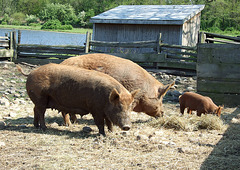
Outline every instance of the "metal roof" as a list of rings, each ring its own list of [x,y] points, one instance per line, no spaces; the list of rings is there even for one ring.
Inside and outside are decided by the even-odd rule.
[[[91,18],[89,22],[96,23],[104,23],[125,24],[168,24],[181,25],[193,17],[204,9],[204,5],[122,5],[102,13],[98,15]]]

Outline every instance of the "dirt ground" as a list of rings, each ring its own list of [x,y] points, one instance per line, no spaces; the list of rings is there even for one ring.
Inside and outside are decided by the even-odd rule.
[[[155,126],[160,122],[142,113],[138,113],[132,112],[131,118],[133,123],[130,131],[124,132],[115,126],[113,133],[107,132],[105,137],[99,136],[97,128],[94,123],[91,114],[87,115],[82,118],[78,117],[79,123],[69,127],[63,126],[63,120],[61,115],[57,111],[47,110],[46,114],[47,132],[33,127],[33,105],[26,93],[25,87],[26,77],[20,74],[13,63],[0,63],[0,97],[1,101],[0,110],[0,170],[13,169],[240,169],[240,107],[235,107],[231,108],[225,107],[220,118],[214,117],[214,120],[222,122],[220,128],[189,128],[176,128],[182,120],[192,120],[195,115],[187,115],[181,116],[179,113],[179,105],[177,101],[173,100],[171,95],[167,95],[164,99],[165,119],[171,118],[179,121],[173,126],[167,126],[167,122],[160,126]],[[182,80],[170,92],[177,91],[181,93],[187,89],[196,90],[196,77],[175,76],[159,73],[152,74],[165,84],[177,79]],[[21,65],[26,72],[33,68],[27,66]],[[206,119],[211,115],[202,116],[201,120]],[[92,129],[91,133],[87,129]]]

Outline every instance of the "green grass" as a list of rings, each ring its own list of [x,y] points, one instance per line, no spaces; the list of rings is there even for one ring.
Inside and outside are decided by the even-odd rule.
[[[0,28],[18,29],[36,30],[42,30],[41,27],[41,25],[37,26],[24,26],[8,25],[0,25]],[[85,34],[87,33],[85,32],[92,32],[92,29],[82,28],[74,28],[71,30],[44,30],[47,31],[62,32],[76,33]]]
[[[240,31],[235,30],[233,31],[223,31],[217,30],[213,31],[215,30],[211,31],[201,30],[201,32],[205,32],[214,33],[222,35],[231,36],[233,37],[240,36]]]

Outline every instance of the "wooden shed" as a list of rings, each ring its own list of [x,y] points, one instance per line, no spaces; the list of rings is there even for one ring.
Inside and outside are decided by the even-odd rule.
[[[198,38],[198,33],[200,29],[200,18],[201,12],[204,8],[204,5],[121,5],[91,18],[90,22],[93,23],[93,40],[99,41],[116,42],[126,42],[139,41],[156,40],[158,37],[160,32],[162,33],[162,37],[163,43],[182,45],[189,46],[196,46]],[[153,49],[141,49],[140,52],[153,52]],[[110,52],[105,49],[101,48],[106,52]]]

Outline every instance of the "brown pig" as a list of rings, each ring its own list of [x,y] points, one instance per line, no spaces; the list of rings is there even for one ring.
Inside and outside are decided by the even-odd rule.
[[[201,114],[215,114],[219,116],[221,115],[221,111],[223,107],[221,106],[217,106],[213,103],[212,99],[206,96],[203,96],[199,94],[191,92],[185,92],[183,95],[179,96],[180,110],[180,111],[183,115],[184,113],[185,108],[189,109],[187,111],[190,115],[192,112],[193,111],[197,111],[197,116],[201,116]]]
[[[82,115],[91,113],[98,128],[100,134],[105,135],[104,126],[104,119],[109,129],[112,132],[112,123],[119,126],[123,130],[129,130],[131,123],[129,115],[132,110],[132,104],[134,100],[134,97],[137,91],[130,93],[120,83],[110,76],[100,72],[78,68],[75,68],[70,66],[55,64],[48,64],[39,67],[30,73],[27,78],[26,87],[28,95],[35,105],[34,110],[34,126],[39,127],[45,130],[46,128],[44,117],[45,112],[47,108],[53,108],[63,113],[69,113],[73,114],[77,113]]]
[[[168,85],[164,85],[157,80],[144,69],[137,64],[129,60],[118,57],[112,55],[96,53],[94,54],[88,54],[69,58],[60,63],[62,65],[66,65],[75,66],[91,70],[95,70],[107,74],[111,76],[121,83],[127,90],[132,91],[140,88],[140,92],[137,95],[134,101],[134,112],[144,112],[149,115],[157,118],[163,115],[162,100],[166,93],[174,83]]]

